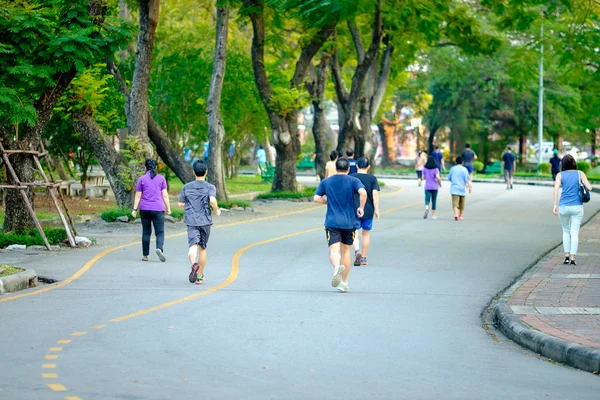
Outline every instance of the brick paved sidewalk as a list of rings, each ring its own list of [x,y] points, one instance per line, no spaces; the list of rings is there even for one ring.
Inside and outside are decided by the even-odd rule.
[[[596,216],[580,230],[580,243],[576,266],[562,264],[564,257],[562,247],[554,252],[551,258],[543,263],[508,299],[507,304],[523,323],[539,331],[567,341],[590,347],[600,348],[600,216]],[[561,229],[557,218],[556,230]]]

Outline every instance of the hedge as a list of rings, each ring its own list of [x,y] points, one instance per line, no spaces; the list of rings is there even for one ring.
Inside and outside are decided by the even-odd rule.
[[[40,245],[43,246],[44,244],[43,240],[39,233],[36,229],[31,230],[20,233],[6,233],[0,232],[0,248],[5,248],[10,245],[14,244],[30,246]],[[52,245],[57,245],[64,242],[67,238],[67,232],[63,229],[43,229],[48,241]]]

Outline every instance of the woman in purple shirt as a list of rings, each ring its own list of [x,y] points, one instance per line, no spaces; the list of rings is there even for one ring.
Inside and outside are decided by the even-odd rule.
[[[161,175],[157,174],[156,170],[157,166],[155,161],[151,159],[147,159],[145,165],[147,172],[137,181],[134,208],[131,215],[136,218],[139,209],[143,229],[142,238],[143,261],[148,261],[151,234],[153,225],[156,238],[156,254],[162,262],[166,261],[163,250],[164,242],[164,220],[165,208],[167,214],[170,215],[171,211],[166,182],[165,178]]]
[[[436,214],[438,189],[441,187],[441,178],[437,162],[433,156],[429,156],[423,170],[423,178],[425,181],[425,210],[423,218],[427,219],[429,212],[429,205],[431,201],[432,219],[437,219]]]

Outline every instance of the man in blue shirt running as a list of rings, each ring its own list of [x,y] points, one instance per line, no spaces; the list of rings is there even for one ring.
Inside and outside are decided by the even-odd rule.
[[[367,193],[364,186],[359,179],[347,175],[350,167],[347,159],[341,158],[336,161],[336,174],[327,178],[320,183],[315,193],[314,201],[323,204],[327,205],[325,227],[329,248],[329,258],[334,270],[331,285],[342,292],[348,292],[348,277],[351,263],[350,251],[354,241],[356,220],[364,215],[364,209],[367,198]],[[359,196],[359,208],[355,209],[354,198],[356,192]]]

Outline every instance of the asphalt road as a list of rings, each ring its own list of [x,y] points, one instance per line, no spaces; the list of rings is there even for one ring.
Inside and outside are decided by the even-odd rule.
[[[468,197],[464,222],[453,221],[447,184],[442,190],[437,221],[422,219],[422,188],[404,180],[405,190],[382,198],[383,219],[375,226],[368,267],[354,267],[350,275],[351,292],[343,295],[332,288],[323,224],[324,208],[212,230],[205,284],[199,287],[188,283],[187,246],[185,235],[167,239],[167,263],[141,263],[138,245],[117,250],[98,260],[82,277],[60,288],[0,304],[0,399],[393,399],[599,399],[600,377],[541,360],[502,339],[498,341],[483,329],[480,314],[490,300],[528,266],[561,241],[560,221],[551,214],[551,188],[519,186],[507,192],[502,185],[476,184],[473,195]],[[595,201],[586,206],[586,219],[596,211],[600,203]]]

